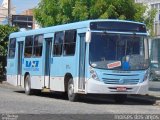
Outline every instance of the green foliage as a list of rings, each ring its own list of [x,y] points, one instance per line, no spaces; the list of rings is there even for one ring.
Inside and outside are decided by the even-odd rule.
[[[117,19],[132,20],[146,23],[148,28],[151,32],[152,34],[153,28],[153,20],[155,15],[155,11],[153,10],[148,10],[147,15],[147,17],[144,17],[144,13],[146,12],[147,8],[147,7],[142,4],[136,3],[132,0],[41,0],[38,7],[34,10],[35,17],[39,24],[43,27],[56,25],[85,20],[90,19],[99,19],[97,18],[106,19]]]
[[[151,36],[153,36],[151,37],[155,36],[153,29],[153,24],[155,16],[157,12],[157,10],[156,9],[152,9],[148,11],[147,10],[147,15],[143,17],[145,17],[145,22],[149,31],[150,35]]]
[[[143,14],[144,14],[146,10],[146,6],[145,6],[142,4],[136,4],[135,7],[135,13],[133,17],[135,17],[133,19],[137,21],[143,22],[144,20]]]
[[[3,25],[5,26],[1,25],[0,26],[0,78],[1,78],[5,70],[6,62],[7,50],[8,42],[9,38],[8,38],[10,33],[11,33],[18,30],[17,28],[8,26],[9,25]]]

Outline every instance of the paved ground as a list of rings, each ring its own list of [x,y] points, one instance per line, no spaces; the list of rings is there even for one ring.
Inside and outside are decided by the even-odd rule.
[[[149,81],[149,94],[152,95],[160,97],[160,81]]]
[[[78,102],[70,102],[61,95],[59,94],[40,94],[29,96],[25,95],[23,89],[15,87],[5,84],[0,84],[0,113],[4,113],[23,114],[125,114],[160,114],[160,105],[154,104],[154,100],[160,100],[158,97],[153,99],[153,101],[152,102],[143,100],[143,99],[139,100],[134,97],[135,96],[129,97],[129,99],[123,104],[115,104],[115,102],[111,99],[106,98],[106,99],[102,98],[104,99],[95,98],[97,99],[89,98],[84,98],[82,99]]]

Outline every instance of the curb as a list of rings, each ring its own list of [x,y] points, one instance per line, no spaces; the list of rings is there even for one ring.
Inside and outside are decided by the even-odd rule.
[[[128,99],[133,101],[133,100],[137,102],[150,103],[151,104],[160,106],[160,96],[158,95],[153,94],[149,94],[147,95],[130,95],[129,94]],[[158,91],[157,90],[157,92],[158,92]]]
[[[160,100],[156,101],[156,103],[154,105],[160,106]]]
[[[126,102],[132,102],[130,103],[135,102],[136,102],[136,103],[144,105],[145,104],[149,105],[160,106],[160,97],[156,97],[152,95],[128,95],[127,98]],[[102,95],[96,98],[93,94],[92,96],[87,96],[85,97],[93,100],[99,100],[104,102],[104,100],[105,102],[107,98],[107,101],[112,101],[113,102],[114,101],[113,96],[104,96]]]
[[[156,98],[151,96],[147,96],[137,95],[128,95],[128,100],[130,101],[141,102],[146,103],[155,104],[156,102]]]
[[[2,81],[2,84],[9,85],[13,86],[10,84],[6,81]]]
[[[12,85],[6,81],[2,81],[0,84],[0,87],[4,88],[13,89],[21,89],[21,87]]]

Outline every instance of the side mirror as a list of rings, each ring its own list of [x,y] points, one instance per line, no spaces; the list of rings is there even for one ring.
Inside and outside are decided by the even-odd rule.
[[[86,33],[86,42],[88,42],[88,44],[91,40],[91,33],[92,32],[88,31]]]

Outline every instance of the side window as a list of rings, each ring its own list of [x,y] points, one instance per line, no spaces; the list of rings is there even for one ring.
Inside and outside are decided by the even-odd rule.
[[[24,56],[27,57],[31,57],[32,56],[33,42],[33,36],[27,36],[25,39],[25,49]]]
[[[53,54],[54,56],[58,56],[62,54],[62,50],[64,38],[64,32],[62,31],[63,32],[59,32],[55,33],[54,42],[54,47],[53,45],[54,50],[53,48]]]
[[[16,38],[12,38],[10,39],[9,48],[9,53],[8,57],[10,58],[14,58],[15,56],[16,42]]]
[[[34,36],[34,44],[33,55],[34,57],[38,57],[42,56],[42,51],[43,39],[43,35],[38,35]]]
[[[76,30],[67,30],[69,31],[65,31],[65,35],[64,46],[64,55],[74,55],[75,53],[76,39]]]

